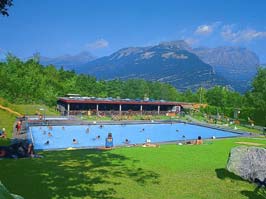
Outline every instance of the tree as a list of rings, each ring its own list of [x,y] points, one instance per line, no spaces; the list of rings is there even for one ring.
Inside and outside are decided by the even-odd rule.
[[[224,107],[226,106],[226,93],[227,95],[226,89],[225,87],[217,86],[216,86],[213,88],[208,90],[206,94],[206,96],[208,104],[215,106]]]
[[[13,0],[0,0],[0,13],[5,16],[9,16],[8,9],[9,6],[10,8],[13,4]]]
[[[250,92],[246,94],[248,105],[249,106],[253,106],[255,109],[255,115],[254,113],[255,121],[262,125],[266,125],[266,68],[259,68],[256,76],[253,81],[252,86],[253,87],[251,91],[252,92]]]
[[[200,103],[206,103],[207,102],[206,95],[207,92],[205,88],[201,87],[197,90],[196,94],[198,99],[199,104]]]

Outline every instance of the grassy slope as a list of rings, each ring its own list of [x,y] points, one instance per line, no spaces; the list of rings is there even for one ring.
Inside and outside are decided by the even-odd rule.
[[[14,121],[16,120],[16,116],[5,111],[1,110],[0,111],[0,127],[1,129],[4,128],[6,129],[8,136],[9,137],[11,137],[12,134]]]
[[[179,146],[173,144],[169,145],[163,145],[159,148],[144,148],[140,147],[126,148],[121,148],[110,151],[80,150],[73,151],[41,152],[46,157],[39,159],[0,160],[0,178],[6,187],[12,192],[23,196],[28,199],[69,198],[100,198],[119,199],[123,198],[128,199],[143,198],[147,199],[198,198],[207,199],[232,198],[237,199],[244,198],[265,199],[265,190],[255,191],[255,186],[229,173],[225,169],[228,154],[231,148],[236,145],[235,141],[247,141],[263,143],[266,147],[266,140],[259,140],[244,138],[235,138],[231,139],[218,140],[197,146],[193,145]]]
[[[22,114],[30,115],[34,115],[40,108],[44,108],[45,110],[45,114],[50,115],[59,115],[53,109],[48,107],[44,105],[19,105],[11,104],[4,100],[0,98],[0,104],[7,107],[11,108],[13,110],[18,112]],[[13,126],[16,120],[16,118],[17,116],[6,111],[0,109],[0,128],[6,128],[8,135],[9,138],[13,137],[12,136]]]

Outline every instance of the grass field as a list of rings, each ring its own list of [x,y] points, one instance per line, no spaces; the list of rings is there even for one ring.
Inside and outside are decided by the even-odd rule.
[[[229,152],[232,147],[237,146],[236,142],[241,141],[261,143],[266,147],[266,140],[261,140],[246,138],[234,138],[206,142],[202,145],[188,145],[180,146],[173,144],[162,145],[158,148],[144,148],[140,147],[124,148],[119,148],[109,151],[87,150],[62,151],[52,152],[39,152],[45,158],[37,159],[20,159],[16,160],[10,159],[0,160],[0,178],[4,185],[12,192],[20,195],[27,199],[46,199],[55,198],[59,199],[70,198],[80,198],[85,199],[89,198],[106,199],[134,199],[139,198],[152,199],[193,198],[208,199],[222,199],[229,198],[238,199],[242,198],[257,199],[266,199],[266,194],[265,189],[256,190],[256,186],[228,172],[225,168]]]
[[[140,147],[124,148],[118,148],[111,151],[85,150],[66,151],[38,152],[45,157],[40,159],[8,159],[0,160],[0,179],[10,192],[21,195],[26,199],[70,199],[80,198],[85,199],[89,198],[102,199],[134,199],[138,198],[149,199],[184,199],[188,198],[213,199],[233,198],[266,199],[266,191],[262,189],[257,190],[255,185],[243,180],[236,176],[228,172],[225,168],[229,152],[232,147],[237,146],[236,142],[243,141],[262,143],[266,148],[266,139],[235,138],[229,139],[217,140],[196,146],[192,145],[180,146],[173,144],[161,145],[160,148],[144,148]],[[4,103],[10,108],[21,113],[33,114],[41,108],[45,108],[46,114],[53,115],[57,115],[54,111],[46,107],[39,105],[14,105]],[[11,132],[16,116],[0,109],[0,128],[6,127],[8,133],[8,137],[11,137]],[[0,145],[7,145],[11,142],[7,139],[0,139]]]

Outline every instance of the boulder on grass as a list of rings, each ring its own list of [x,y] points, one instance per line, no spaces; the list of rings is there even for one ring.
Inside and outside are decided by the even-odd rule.
[[[265,148],[255,147],[237,146],[239,147],[232,148],[230,154],[227,165],[227,169],[230,171],[246,180],[248,180],[252,182],[256,182],[263,183],[265,186],[266,180],[266,150]]]
[[[0,198],[3,199],[23,199],[23,197],[13,194],[10,193],[1,182],[0,180]]]

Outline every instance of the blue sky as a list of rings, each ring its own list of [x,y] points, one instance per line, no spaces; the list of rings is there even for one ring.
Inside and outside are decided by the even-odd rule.
[[[108,55],[121,48],[132,46],[140,46],[153,45],[163,41],[167,41],[183,39],[190,43],[194,47],[204,46],[206,47],[229,46],[239,46],[246,47],[257,53],[263,63],[266,63],[266,0],[209,0],[177,0],[173,1],[169,0],[112,0],[74,0],[14,0],[14,6],[9,10],[10,16],[6,17],[0,16],[0,59],[7,52],[11,52],[20,57],[28,57],[36,52],[40,52],[42,56],[46,56],[53,57],[65,54],[74,54],[84,51],[88,51],[98,57]]]

